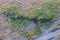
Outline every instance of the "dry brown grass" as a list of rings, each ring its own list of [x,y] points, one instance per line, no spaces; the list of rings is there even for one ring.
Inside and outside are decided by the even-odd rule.
[[[4,36],[8,36],[12,31],[12,30],[8,28],[9,29],[4,30]]]
[[[19,38],[19,34],[16,32],[13,34],[13,38]]]

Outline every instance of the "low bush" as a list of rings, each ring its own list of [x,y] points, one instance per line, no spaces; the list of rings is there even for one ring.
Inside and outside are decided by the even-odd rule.
[[[30,20],[26,20],[28,19],[26,18],[21,15],[20,14],[19,10],[17,6],[14,6],[7,8],[6,11],[5,10],[3,14],[7,17],[8,17],[8,21],[10,28],[14,30],[19,30],[22,26],[22,29],[24,25],[25,26],[30,23]]]

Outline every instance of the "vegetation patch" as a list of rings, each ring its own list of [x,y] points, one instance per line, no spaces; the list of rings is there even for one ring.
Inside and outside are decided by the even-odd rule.
[[[5,16],[8,17],[8,22],[11,29],[13,29],[14,31],[22,31],[23,34],[25,34],[26,37],[28,37],[28,39],[33,38],[36,35],[36,36],[42,33],[42,30],[40,30],[40,24],[44,25],[46,27],[47,26],[49,26],[53,22],[54,19],[55,18],[57,17],[57,15],[59,12],[60,10],[59,7],[57,5],[60,5],[59,3],[56,2],[57,3],[47,2],[47,3],[43,3],[42,6],[40,8],[37,8],[35,9],[35,8],[32,8],[32,10],[29,13],[24,13],[19,10],[19,7],[15,6],[8,7],[7,8],[6,7],[2,9],[3,11],[2,11]],[[36,25],[39,25],[35,28],[35,31],[31,33],[29,33],[24,30],[24,27],[26,27],[26,25],[28,25],[29,23],[33,21]],[[41,23],[39,24],[39,23]]]

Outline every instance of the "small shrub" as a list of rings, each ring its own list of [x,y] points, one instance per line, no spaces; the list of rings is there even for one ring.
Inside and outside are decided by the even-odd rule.
[[[19,14],[20,13],[18,7],[17,6],[13,6],[11,7],[6,9],[6,11],[4,11],[3,15],[4,13],[7,18],[8,16],[8,21],[10,25],[10,28],[14,30],[18,30],[19,31],[22,26],[22,29],[24,25],[25,26],[30,23],[30,20],[27,20],[26,18]]]

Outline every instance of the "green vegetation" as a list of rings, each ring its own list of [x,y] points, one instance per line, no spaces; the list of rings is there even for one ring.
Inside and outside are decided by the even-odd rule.
[[[34,32],[30,34],[30,33],[23,31],[23,33],[24,33],[26,37],[32,38],[32,35],[38,35],[42,33],[41,29],[40,31],[40,26],[38,25],[42,24],[45,26],[49,26],[53,21],[56,16],[57,18],[57,15],[60,9],[59,8],[57,5],[57,4],[60,5],[59,3],[46,2],[48,3],[44,3],[43,2],[42,7],[38,8],[34,9],[36,8],[32,8],[32,9],[29,13],[25,13],[21,12],[17,6],[13,6],[8,8],[2,9],[4,12],[3,14],[7,14],[6,15],[8,18],[8,20],[10,28],[14,30],[15,31],[22,31],[24,29],[24,25],[26,28],[26,24],[27,26],[32,20],[35,24],[36,22],[38,26],[36,27]],[[39,23],[40,23],[41,24],[39,24]]]
[[[56,18],[58,13],[59,13],[60,10],[58,6],[56,5],[59,5],[55,2],[46,2],[48,3],[44,3],[43,2],[42,7],[44,11],[43,15],[45,15],[41,18],[44,19],[42,21],[43,25],[47,27],[48,26],[50,26],[54,19],[55,18]],[[42,14],[42,13],[41,12],[41,14]]]
[[[20,31],[21,26],[23,29],[23,26],[25,26],[30,23],[30,20],[27,20],[26,18],[19,14],[20,13],[18,7],[17,6],[14,6],[7,8],[6,11],[5,10],[3,14],[6,14],[4,15],[8,17],[8,21],[11,29],[15,30],[16,31],[20,30],[18,31]]]
[[[38,8],[32,8],[32,10],[28,13],[22,13],[23,16],[29,18],[29,19],[33,19],[37,20],[38,23],[39,21],[43,23],[47,22],[51,22],[51,21],[55,19],[53,18],[56,18],[59,11],[59,8],[58,8],[56,3],[50,2],[46,2],[48,3],[44,3],[43,2],[42,7]],[[38,19],[35,19],[36,18]]]

